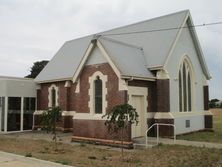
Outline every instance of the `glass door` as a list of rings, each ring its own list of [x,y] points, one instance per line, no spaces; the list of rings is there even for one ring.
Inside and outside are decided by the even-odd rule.
[[[24,106],[23,121],[23,130],[31,130],[33,125],[33,114],[35,110],[35,98],[29,97],[25,97],[24,100]]]
[[[8,113],[7,130],[10,131],[20,131],[21,123],[21,97],[8,97]]]

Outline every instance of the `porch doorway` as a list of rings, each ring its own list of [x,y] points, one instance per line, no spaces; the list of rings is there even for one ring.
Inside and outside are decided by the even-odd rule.
[[[144,97],[142,96],[134,96],[133,94],[132,99],[132,106],[136,109],[136,113],[137,112],[139,116],[138,121],[139,121],[137,125],[135,124],[132,125],[132,136],[133,138],[136,137],[144,136],[145,129],[144,110]]]
[[[129,95],[129,104],[131,104],[136,110],[139,116],[138,121],[139,121],[137,125],[136,124],[132,124],[131,129],[131,137],[134,138],[138,137],[145,136],[145,134],[147,127],[146,121],[147,119],[147,104],[148,106],[147,99],[148,92],[147,88],[140,87],[136,87],[130,86],[128,91]]]

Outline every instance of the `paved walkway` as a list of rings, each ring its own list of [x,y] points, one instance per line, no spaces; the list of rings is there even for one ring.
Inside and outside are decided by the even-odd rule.
[[[60,164],[47,161],[41,160],[34,158],[30,158],[22,156],[9,153],[1,152],[0,150],[0,167],[32,167],[71,167],[69,166]]]

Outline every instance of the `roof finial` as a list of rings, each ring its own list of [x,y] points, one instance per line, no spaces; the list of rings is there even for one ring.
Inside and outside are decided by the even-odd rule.
[[[91,41],[92,43],[97,41],[102,35],[96,34],[94,34],[92,40]]]

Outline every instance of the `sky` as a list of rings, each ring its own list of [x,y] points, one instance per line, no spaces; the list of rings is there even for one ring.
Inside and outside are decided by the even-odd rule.
[[[118,27],[130,24],[183,10],[189,9],[195,25],[216,22],[222,22],[222,12],[221,8],[222,4],[222,0],[166,0],[106,0],[19,0],[0,0],[0,75],[7,76],[12,76],[23,77],[29,74],[30,68],[35,61],[50,60],[64,43],[66,41]],[[215,98],[222,99],[222,46],[222,24],[212,26],[208,26],[196,28],[197,34],[212,78],[209,82],[210,94],[210,99]]]

